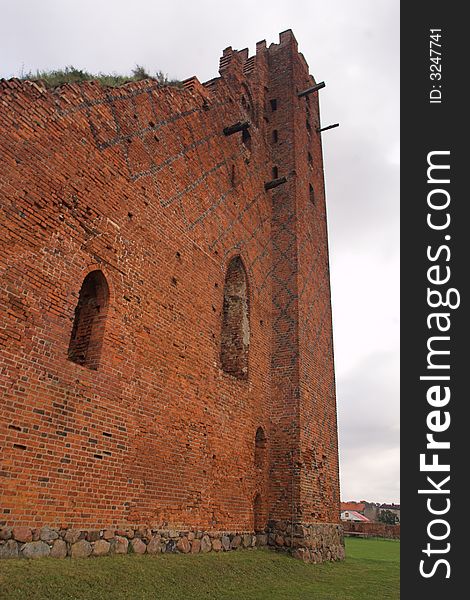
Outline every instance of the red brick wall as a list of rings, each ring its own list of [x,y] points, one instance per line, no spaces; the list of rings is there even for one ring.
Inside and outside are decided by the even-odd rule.
[[[363,533],[371,537],[380,537],[394,539],[400,539],[400,525],[388,525],[383,523],[363,522],[354,522],[346,521],[342,523],[344,532],[346,533],[353,532]]]
[[[227,48],[221,61],[221,77],[202,86],[193,78],[183,89],[163,88],[148,80],[112,89],[91,82],[48,91],[35,83],[1,81],[0,150],[2,163],[0,241],[0,519],[8,525],[87,527],[147,524],[160,527],[254,530],[254,499],[258,518],[290,518],[294,501],[296,515],[310,521],[337,522],[339,509],[336,428],[326,234],[320,139],[315,130],[318,106],[312,101],[312,131],[308,139],[302,125],[305,100],[297,99],[296,90],[312,81],[290,33],[285,32],[279,45],[258,44],[255,59]],[[239,255],[246,271],[249,324],[248,378],[235,377],[221,368],[221,338],[224,289],[228,264]],[[97,369],[69,360],[70,339],[80,290],[87,273],[101,270],[110,289]],[[255,434],[260,425],[266,434],[266,460],[255,466]],[[243,143],[241,133],[225,137],[223,128],[250,119],[250,143]],[[272,192],[263,190],[275,167],[290,180]],[[311,181],[318,192],[317,202],[312,206],[306,191]],[[277,96],[280,108],[273,114],[269,100]],[[277,147],[273,147],[273,128],[279,131]],[[308,146],[313,158],[313,171],[305,153]]]

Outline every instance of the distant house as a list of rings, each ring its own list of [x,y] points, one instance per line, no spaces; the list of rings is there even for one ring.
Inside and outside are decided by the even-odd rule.
[[[370,522],[368,518],[358,512],[354,510],[344,510],[342,511],[341,512],[341,520],[343,521],[366,522]]]
[[[366,503],[364,502],[357,502],[352,501],[348,502],[341,502],[341,512],[346,511],[355,511],[361,514],[364,514],[365,506],[366,508]]]
[[[395,514],[399,523],[400,521],[400,505],[392,503],[393,504],[383,503],[383,504],[365,501],[365,500],[358,501],[360,502],[355,501],[341,502],[341,514],[346,511],[351,512],[356,512],[365,517],[368,521],[375,522],[380,521],[380,512],[388,510]],[[342,519],[343,520],[352,520],[350,519]]]

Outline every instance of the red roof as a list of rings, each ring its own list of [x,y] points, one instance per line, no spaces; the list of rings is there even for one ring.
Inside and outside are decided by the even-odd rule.
[[[347,510],[348,511],[357,511],[359,512],[364,511],[365,507],[365,503],[353,502],[341,502],[341,511]]]
[[[370,520],[363,515],[354,510],[350,510],[346,512],[350,513],[348,514],[354,517],[359,521],[364,522],[370,522]]]

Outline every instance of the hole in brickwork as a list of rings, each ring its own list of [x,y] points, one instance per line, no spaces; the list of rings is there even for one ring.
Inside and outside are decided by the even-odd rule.
[[[309,164],[312,164],[313,163],[313,159],[311,154],[312,153],[308,152],[308,160]]]
[[[108,432],[103,432],[102,435],[106,437],[112,437],[112,434]]]
[[[8,424],[8,429],[11,429],[17,431],[22,431],[21,427],[14,425],[10,424],[9,426]]]
[[[254,459],[255,467],[260,468],[264,466],[265,462],[265,458],[267,443],[267,439],[264,431],[261,426],[256,430],[255,441],[255,450]]]
[[[21,450],[26,450],[27,448],[27,446],[22,444],[15,444],[17,443],[13,444],[13,448]]]
[[[311,131],[311,127],[309,119],[307,119],[306,122],[306,127],[308,131]]]
[[[78,304],[75,310],[75,315],[68,352],[69,360],[92,369],[98,369],[104,333],[105,323],[109,297],[109,289],[106,279],[100,270],[90,272],[85,278],[80,291]]]
[[[315,203],[315,195],[313,186],[310,183],[309,185],[309,197],[311,202],[314,203]]]
[[[273,143],[278,143],[278,130],[273,130],[273,134],[272,137]]]
[[[271,109],[273,112],[277,110],[277,99],[271,99],[270,102]]]
[[[230,263],[227,270],[224,289],[222,326],[221,339],[221,364],[224,371],[240,379],[246,379],[248,374],[248,354],[250,338],[248,294],[248,288],[246,272],[241,258],[237,255]]]
[[[278,177],[278,167],[276,166],[275,165],[272,169],[272,177],[273,179],[277,179]]]
[[[249,129],[243,129],[242,134],[242,142],[248,150],[251,150],[251,136],[248,130]]]

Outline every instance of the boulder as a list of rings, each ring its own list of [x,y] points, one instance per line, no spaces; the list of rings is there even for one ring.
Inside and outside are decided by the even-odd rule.
[[[0,559],[13,558],[18,558],[19,553],[18,550],[18,543],[11,539],[0,545]]]
[[[50,552],[50,556],[54,558],[65,558],[67,555],[67,544],[61,539],[56,539],[53,544]]]
[[[293,554],[294,558],[300,559],[301,560],[305,562],[311,562],[311,558],[309,550],[305,548],[299,548],[295,550]]]
[[[128,551],[129,542],[127,538],[119,536],[116,536],[115,541],[115,545],[114,550],[116,554],[126,554]]]
[[[39,536],[40,540],[46,542],[50,542],[54,540],[58,539],[59,535],[55,530],[49,527],[45,526],[40,529]]]
[[[106,529],[103,534],[103,538],[106,540],[110,540],[114,538],[115,534],[115,530],[111,529]]]
[[[98,530],[90,530],[92,531],[88,531],[86,537],[87,541],[92,542],[98,541],[100,538],[100,531]]]
[[[184,553],[188,553],[190,550],[190,543],[187,537],[180,537],[177,543],[177,550],[180,552]]]
[[[231,548],[233,549],[237,549],[240,545],[242,540],[240,535],[235,535],[232,540],[231,543]]]
[[[151,538],[147,546],[147,553],[150,554],[156,554],[162,552],[162,549],[161,536],[158,534]]]
[[[230,537],[227,535],[223,535],[221,539],[221,543],[224,550],[225,551],[229,551],[230,549]]]
[[[71,556],[74,558],[82,558],[90,556],[92,552],[92,547],[90,543],[86,540],[82,539],[72,545],[71,550]]]
[[[222,550],[222,543],[220,539],[217,538],[212,541],[212,547],[213,551],[218,552]]]
[[[22,554],[27,558],[34,559],[41,558],[49,556],[50,552],[50,548],[48,544],[42,541],[35,541],[33,542],[29,542],[24,544],[22,548]]]
[[[32,541],[32,533],[31,528],[27,527],[14,527],[12,530],[12,534],[15,540],[19,542],[27,543]]]
[[[201,552],[206,553],[210,551],[212,547],[212,544],[210,539],[208,535],[204,535],[201,540]]]
[[[70,529],[65,533],[64,540],[67,542],[71,544],[75,544],[80,538],[81,530]]]
[[[96,556],[103,556],[108,554],[111,546],[111,544],[107,541],[103,539],[99,539],[101,540],[96,541],[92,544],[93,548],[93,555]]]
[[[139,538],[135,538],[131,540],[131,544],[132,552],[136,554],[143,554],[146,552],[147,548],[146,544],[140,539]]]

